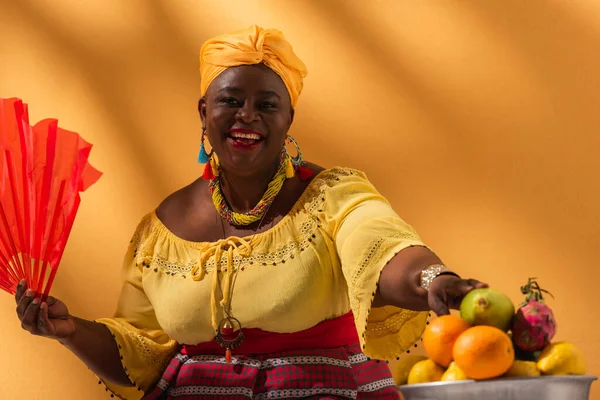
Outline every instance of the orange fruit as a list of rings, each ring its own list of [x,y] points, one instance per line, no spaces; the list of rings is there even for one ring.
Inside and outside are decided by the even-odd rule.
[[[457,338],[470,327],[469,323],[457,316],[451,315],[445,315],[436,318],[428,325],[423,335],[423,342],[424,348],[429,358],[436,363],[444,367],[448,367],[453,359],[453,350],[454,344]]]
[[[473,327],[468,329],[459,336],[454,345],[453,352],[453,357],[456,364],[469,378],[478,380],[494,378],[502,375],[510,369],[514,361],[514,350],[512,342],[509,336],[501,330],[495,327],[482,325]]]

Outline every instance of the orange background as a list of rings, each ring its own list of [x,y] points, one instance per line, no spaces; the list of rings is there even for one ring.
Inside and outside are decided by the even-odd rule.
[[[0,0],[0,97],[20,97],[30,104],[32,121],[57,116],[62,127],[76,131],[95,144],[91,162],[106,175],[86,193],[53,290],[76,315],[90,319],[113,314],[118,293],[120,263],[131,234],[140,217],[171,192],[195,179],[202,171],[196,160],[201,126],[195,110],[199,91],[198,54],[202,42],[210,36],[256,23],[282,29],[310,70],[292,130],[308,159],[327,167],[341,165],[363,169],[399,212],[449,265],[464,275],[483,279],[520,302],[519,286],[535,275],[557,300],[549,300],[559,324],[557,339],[573,341],[588,355],[589,374],[600,375],[600,326],[594,293],[598,291],[600,243],[600,3],[592,0],[548,1],[398,1],[394,0],[236,1],[148,1]],[[0,399],[104,399],[108,397],[91,372],[57,343],[31,336],[20,329],[11,296],[0,294],[0,355]],[[600,398],[599,383],[595,383],[595,397]]]

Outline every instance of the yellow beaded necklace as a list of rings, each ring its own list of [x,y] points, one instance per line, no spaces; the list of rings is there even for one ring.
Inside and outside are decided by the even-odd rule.
[[[290,171],[291,161],[289,156],[286,152],[282,152],[281,159],[277,170],[272,179],[269,183],[267,189],[260,200],[254,208],[244,213],[239,213],[232,210],[227,203],[221,189],[219,174],[215,174],[209,185],[213,203],[220,216],[226,220],[231,224],[237,226],[242,226],[249,225],[258,221],[262,218],[271,205],[282,188],[286,179],[294,176],[294,171],[292,166]],[[216,167],[218,168],[218,160],[215,160]]]

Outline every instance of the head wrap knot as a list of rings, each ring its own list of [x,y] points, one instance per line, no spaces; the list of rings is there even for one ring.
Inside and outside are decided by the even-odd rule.
[[[230,67],[244,65],[250,65],[263,63],[281,77],[290,95],[292,106],[295,107],[303,87],[303,78],[308,74],[305,65],[295,54],[291,45],[279,30],[273,29],[265,29],[254,25],[249,28],[224,35],[220,35],[206,41],[201,48],[200,57],[201,95],[204,96],[211,82],[225,70]]]

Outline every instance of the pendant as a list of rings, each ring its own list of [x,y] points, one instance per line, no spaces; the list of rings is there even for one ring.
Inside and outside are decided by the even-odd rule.
[[[241,323],[235,318],[229,316],[224,318],[220,323],[215,338],[216,342],[222,347],[226,348],[225,356],[227,364],[231,364],[232,358],[231,350],[240,346],[245,338],[241,327]]]

